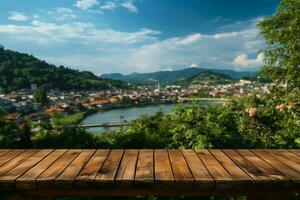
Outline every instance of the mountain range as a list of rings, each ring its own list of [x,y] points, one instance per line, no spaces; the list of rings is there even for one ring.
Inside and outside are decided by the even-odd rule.
[[[242,71],[241,72],[230,70],[215,69],[195,68],[188,68],[184,69],[175,71],[161,71],[149,73],[133,73],[128,75],[124,75],[120,73],[104,74],[100,76],[101,78],[108,79],[117,80],[129,83],[144,84],[148,84],[160,82],[161,83],[176,83],[189,80],[191,78],[203,72],[209,71],[212,72],[227,76],[230,78],[238,80],[238,79],[242,79],[244,77],[253,77],[257,76],[258,72]]]

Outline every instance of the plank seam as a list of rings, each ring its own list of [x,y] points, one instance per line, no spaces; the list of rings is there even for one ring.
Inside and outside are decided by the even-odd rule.
[[[267,174],[253,163],[254,162],[250,162],[252,161],[248,159],[244,156],[238,151],[236,151],[236,152],[249,162],[258,169],[264,174],[268,177],[274,182],[276,182],[276,179],[275,179],[271,176]],[[249,151],[249,149],[244,149],[247,150]]]
[[[46,156],[42,158],[35,164],[29,168],[24,172],[17,177],[16,177],[14,181],[16,184],[16,180],[22,176],[27,172],[38,164],[43,160],[47,158],[54,150],[52,149],[48,149],[51,150]],[[42,151],[38,151],[37,153],[41,152]],[[12,170],[15,168],[11,169],[10,172]],[[8,174],[9,172],[10,171],[7,172]]]
[[[92,181],[95,182],[97,181],[95,180],[98,175],[99,172],[108,158],[112,151],[112,149],[109,149],[109,151],[106,156],[104,160],[98,170],[95,176]],[[99,150],[98,148],[97,151]]]
[[[200,157],[196,151],[197,150],[192,150],[194,151],[196,155],[202,163],[205,168],[210,175],[213,179],[214,181],[213,180],[214,184],[215,188],[217,183],[215,182],[217,182],[214,177],[211,173],[207,166],[206,165]]]
[[[289,178],[289,180],[293,181],[293,179],[291,179],[291,177],[284,174],[283,175],[283,171],[282,173],[280,169],[279,169],[264,158],[256,153],[254,152],[256,151],[250,150],[251,152],[266,162],[278,171],[284,176],[288,178]],[[279,160],[275,157],[265,151],[262,152],[264,152],[270,156],[272,158],[278,161],[284,165],[288,168],[293,171],[298,172],[296,171],[295,170],[291,168],[287,165]]]
[[[9,152],[11,152],[11,150],[9,149],[2,149],[0,150],[5,150],[5,153],[0,156],[0,158],[5,155]]]
[[[221,150],[232,162],[236,164],[236,166],[237,166],[244,172],[248,175],[248,178],[249,176],[252,180],[257,181],[255,179],[250,176],[248,172],[239,166],[238,163],[237,163],[227,154],[226,153],[222,148]],[[259,168],[256,167],[251,163],[247,160],[249,163],[257,169]],[[233,151],[237,152],[234,150],[233,150]]]
[[[186,159],[186,158],[183,153],[181,149],[180,152],[183,157],[186,164],[187,165],[191,175],[193,179],[193,187],[195,187],[195,178],[189,165]],[[175,182],[176,184],[176,179]]]
[[[0,164],[0,168],[1,167],[15,158],[24,152],[26,151],[24,150],[23,148],[20,152],[11,158],[10,158],[5,162],[2,164]],[[12,152],[12,151],[11,150],[11,152]]]
[[[116,179],[120,166],[123,159],[125,153],[125,149],[122,149],[122,155],[118,163],[118,167],[117,168],[113,178],[113,182],[116,183]]]
[[[68,166],[69,167],[72,162],[80,155],[83,150],[82,148],[80,152],[80,153],[71,160],[67,166],[63,169],[61,173],[60,173],[55,177],[53,181],[55,182],[60,175],[65,171],[65,168],[66,170]]]
[[[97,151],[97,150],[96,148],[94,152],[90,157],[84,164],[77,174],[74,178],[73,182],[74,181],[75,181],[78,176],[82,171],[86,165],[96,153]]]
[[[62,155],[58,157],[44,170],[35,178],[34,184],[36,184],[36,180],[47,170],[59,159],[65,155],[69,150],[66,150]],[[54,149],[57,150],[59,149]]]

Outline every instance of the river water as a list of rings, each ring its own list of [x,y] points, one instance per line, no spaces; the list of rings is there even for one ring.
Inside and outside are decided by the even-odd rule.
[[[122,108],[108,110],[104,111],[100,111],[91,115],[87,116],[81,123],[87,125],[92,124],[100,124],[105,123],[124,122],[125,121],[129,122],[136,119],[142,115],[152,115],[161,110],[161,111],[165,112],[169,112],[176,107],[177,104],[163,104],[159,105],[151,105],[142,107],[138,107]],[[217,101],[201,101],[198,103],[209,106],[219,105],[221,103]],[[104,130],[104,128],[89,128],[88,131],[94,133],[98,133]]]

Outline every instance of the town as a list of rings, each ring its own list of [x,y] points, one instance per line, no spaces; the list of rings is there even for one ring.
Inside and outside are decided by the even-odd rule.
[[[16,121],[26,115],[32,121],[48,121],[52,113],[60,113],[66,116],[81,112],[90,113],[102,110],[126,107],[141,106],[159,104],[175,103],[202,100],[225,100],[231,98],[238,98],[244,95],[248,95],[252,93],[261,94],[269,93],[268,86],[269,84],[246,80],[241,80],[226,84],[219,84],[215,85],[205,84],[191,84],[186,86],[178,85],[165,85],[163,86],[159,83],[155,85],[145,85],[141,86],[137,85],[127,89],[114,88],[98,91],[94,90],[88,91],[63,91],[51,89],[47,93],[47,103],[35,102],[34,95],[38,88],[37,84],[31,84],[31,89],[23,89],[10,92],[6,94],[0,92],[0,109],[4,110],[8,113],[6,119],[10,121]]]

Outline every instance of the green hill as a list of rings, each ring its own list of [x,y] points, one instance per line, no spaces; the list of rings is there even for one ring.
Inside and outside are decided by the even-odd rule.
[[[212,85],[219,84],[223,84],[230,83],[234,81],[234,79],[224,74],[220,74],[215,72],[209,71],[204,71],[200,73],[199,74],[188,79],[187,82],[189,84],[208,84]]]
[[[90,72],[76,70],[72,69],[62,66],[57,67],[54,65],[49,64],[44,61],[38,59],[31,55],[14,51],[8,50],[0,46],[0,87],[1,87],[8,91],[17,89],[30,88],[30,86],[33,82],[39,86],[46,86],[49,88],[54,89],[55,88],[63,90],[69,90],[76,89],[80,90],[97,89],[103,89],[108,88],[113,86],[118,87],[124,87],[126,86],[123,82],[114,80],[109,80],[101,78],[97,76]]]

